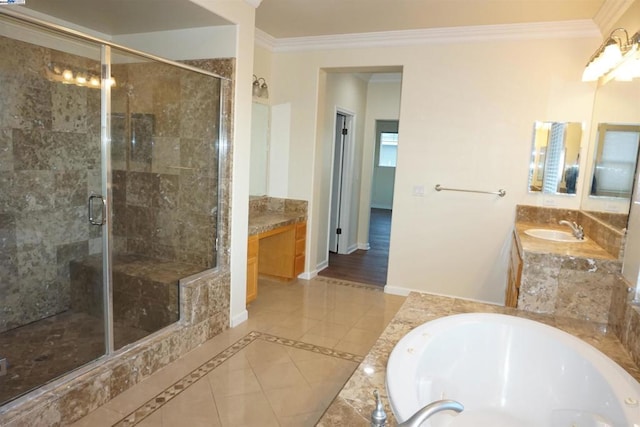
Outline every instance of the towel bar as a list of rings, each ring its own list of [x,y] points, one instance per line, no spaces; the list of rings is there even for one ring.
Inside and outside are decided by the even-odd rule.
[[[506,191],[503,189],[499,189],[497,192],[489,191],[470,190],[464,189],[458,189],[442,187],[440,184],[436,184],[438,185],[435,185],[435,190],[438,191],[449,191],[466,192],[475,193],[490,194],[497,195],[501,197],[503,197],[506,195]]]

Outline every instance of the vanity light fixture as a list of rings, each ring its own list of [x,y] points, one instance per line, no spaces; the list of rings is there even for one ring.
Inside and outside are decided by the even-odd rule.
[[[618,28],[613,30],[592,56],[589,61],[583,73],[582,81],[598,81],[603,84],[613,79],[629,81],[636,77],[640,77],[640,31],[629,37],[628,32],[623,28]]]
[[[90,71],[82,70],[69,66],[53,63],[49,63],[46,69],[46,76],[50,81],[59,82],[65,84],[70,84],[78,86],[96,88],[100,88],[101,80],[99,73]],[[112,77],[107,79],[107,83],[113,87],[116,84],[115,79]]]
[[[257,78],[256,75],[253,75],[252,92],[253,97],[259,98],[263,98],[268,99],[269,95],[268,91],[268,87],[264,78]]]

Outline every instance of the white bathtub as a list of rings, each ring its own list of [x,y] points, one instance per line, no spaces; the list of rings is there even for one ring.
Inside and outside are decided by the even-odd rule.
[[[400,340],[391,353],[386,374],[387,389],[392,409],[397,420],[404,421],[419,409],[432,401],[444,398],[458,400],[466,409],[460,415],[449,411],[436,414],[422,425],[433,427],[548,427],[640,427],[640,384],[616,363],[585,342],[560,330],[531,320],[499,314],[461,314],[441,318],[424,324],[414,329]]]

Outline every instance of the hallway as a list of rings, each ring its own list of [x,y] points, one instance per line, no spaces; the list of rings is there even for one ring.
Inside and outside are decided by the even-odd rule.
[[[353,281],[362,283],[371,284],[383,287],[386,283],[388,266],[390,234],[392,210],[371,208],[369,239],[370,250],[359,250],[347,255],[329,252],[329,266],[317,274],[321,276]]]

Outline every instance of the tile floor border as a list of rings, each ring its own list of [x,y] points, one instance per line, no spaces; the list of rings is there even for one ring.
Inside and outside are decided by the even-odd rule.
[[[189,387],[208,374],[246,347],[258,339],[294,348],[313,352],[328,356],[359,363],[365,360],[363,356],[353,354],[311,344],[300,341],[284,338],[273,335],[255,331],[251,331],[246,335],[177,381],[114,424],[113,427],[127,427],[136,425],[159,409]]]
[[[323,276],[317,276],[312,279],[314,281],[318,281],[336,285],[344,286],[367,290],[375,292],[380,292],[384,293],[384,287],[379,285],[367,284],[359,282],[349,281],[341,279],[337,279]]]

